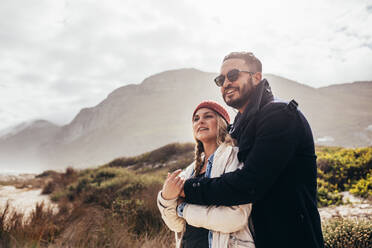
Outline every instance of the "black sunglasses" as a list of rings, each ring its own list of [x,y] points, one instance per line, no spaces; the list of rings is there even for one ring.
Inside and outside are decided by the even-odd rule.
[[[245,72],[251,74],[251,76],[255,72],[243,71],[236,69],[231,69],[226,75],[227,79],[231,82],[232,82],[236,81],[239,77],[239,73],[241,72]],[[220,74],[222,75],[217,76],[214,80],[216,84],[218,87],[222,87],[225,81],[225,75]]]

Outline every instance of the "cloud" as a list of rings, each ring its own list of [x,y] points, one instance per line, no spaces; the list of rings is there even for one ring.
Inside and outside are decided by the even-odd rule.
[[[366,8],[367,12],[372,13],[372,5],[368,5]]]
[[[318,138],[317,138],[315,142],[318,143],[330,143],[334,142],[334,138],[330,136],[326,136]]]
[[[364,47],[366,47],[372,50],[372,43],[365,43],[361,46]]]
[[[368,0],[356,1],[314,1],[254,1],[232,0],[229,4],[211,0],[167,1],[155,2],[150,0],[136,1],[113,0],[106,3],[97,0],[59,1],[36,0],[32,1],[2,0],[0,4],[0,104],[2,107],[0,128],[28,119],[47,118],[60,124],[69,122],[80,109],[98,104],[115,88],[130,83],[139,83],[148,76],[165,70],[190,67],[217,73],[223,56],[232,51],[251,50],[262,60],[264,72],[277,74],[316,87],[330,84],[372,79],[372,73],[372,32],[370,28],[372,24],[371,6]]]

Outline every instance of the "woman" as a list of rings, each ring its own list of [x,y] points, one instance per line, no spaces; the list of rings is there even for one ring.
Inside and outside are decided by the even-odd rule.
[[[166,224],[176,235],[176,247],[191,248],[247,247],[254,248],[253,238],[248,227],[248,220],[251,210],[251,204],[240,205],[231,207],[217,206],[203,206],[183,203],[179,195],[183,186],[184,180],[191,177],[217,177],[224,173],[233,171],[242,167],[237,158],[238,147],[233,147],[233,142],[227,131],[227,126],[230,120],[227,111],[220,105],[213,101],[203,101],[194,110],[192,122],[193,130],[193,134],[196,141],[195,154],[195,161],[182,172],[179,170],[169,175],[164,183],[163,188],[158,195],[157,203],[163,219]]]

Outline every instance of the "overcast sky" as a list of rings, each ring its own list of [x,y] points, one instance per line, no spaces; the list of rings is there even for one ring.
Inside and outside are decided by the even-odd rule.
[[[218,72],[222,57],[232,51],[253,51],[263,62],[264,73],[273,73],[315,87],[364,80],[372,80],[372,2],[365,0],[292,0],[253,1],[171,0],[154,1],[150,0],[133,1],[113,0],[0,0],[0,130],[23,121],[42,118],[60,124],[67,124],[84,107],[90,107],[100,103],[112,90],[129,83],[139,83],[146,77],[165,70],[191,67],[210,72]]]

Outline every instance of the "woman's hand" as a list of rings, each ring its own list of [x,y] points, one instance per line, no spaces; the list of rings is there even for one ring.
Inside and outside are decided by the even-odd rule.
[[[180,174],[181,170],[180,168],[172,173],[168,173],[167,179],[165,180],[162,191],[162,197],[166,200],[174,199],[178,197],[180,193],[183,188],[184,180],[177,176]]]

